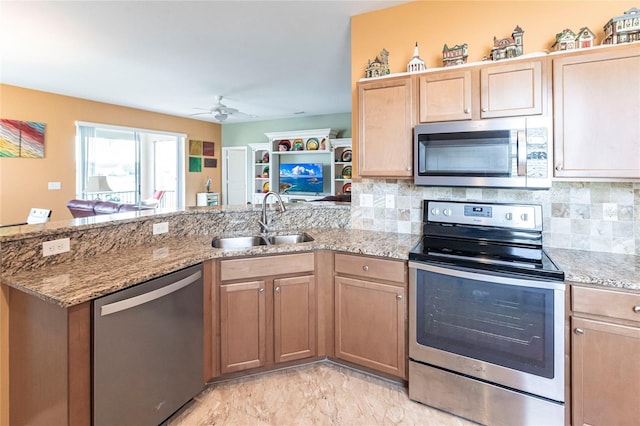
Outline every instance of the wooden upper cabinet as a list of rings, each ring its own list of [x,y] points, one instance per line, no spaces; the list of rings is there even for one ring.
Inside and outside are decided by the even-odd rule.
[[[443,70],[424,73],[418,76],[419,88],[418,104],[419,110],[419,121],[423,123],[462,120],[477,120],[491,118],[536,115],[542,115],[546,110],[544,104],[548,87],[546,80],[547,58],[525,61],[509,61],[505,63],[492,63],[461,68],[456,70]]]
[[[395,78],[388,78],[358,82],[358,175],[365,176],[409,178],[413,176],[412,166],[413,128],[415,121],[414,96],[414,80],[412,76],[404,76]]]
[[[472,117],[472,74],[471,70],[463,70],[465,71],[431,73],[419,76],[419,118],[421,123],[457,120],[470,120]]]
[[[632,44],[592,50],[559,56],[553,59],[555,176],[571,178],[640,178],[640,67],[640,45]]]
[[[543,60],[520,62],[498,65],[492,65],[480,68],[480,118],[508,117],[512,116],[535,115],[543,113]]]

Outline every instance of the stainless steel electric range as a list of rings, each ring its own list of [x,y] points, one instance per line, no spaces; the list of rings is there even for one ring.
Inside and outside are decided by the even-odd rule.
[[[425,200],[423,214],[423,237],[409,254],[410,292],[409,395],[412,399],[480,423],[493,425],[564,424],[564,393],[565,389],[564,344],[565,296],[564,275],[542,249],[542,208],[538,205],[484,203]]]

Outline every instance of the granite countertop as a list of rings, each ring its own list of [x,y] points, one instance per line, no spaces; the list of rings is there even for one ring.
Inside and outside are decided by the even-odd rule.
[[[224,250],[211,247],[212,236],[199,235],[166,239],[160,243],[127,248],[28,271],[17,272],[13,274],[3,274],[1,281],[5,284],[62,307],[69,307],[89,301],[145,281],[201,262],[205,260],[218,258],[278,254],[324,249],[406,260],[410,249],[414,246],[419,237],[413,235],[348,229],[305,229],[315,240],[304,243],[261,246],[238,250]]]
[[[546,248],[545,250],[559,268],[565,272],[565,281],[575,283],[631,290],[640,293],[640,256],[568,249],[552,248]]]
[[[212,235],[199,234],[166,238],[153,242],[127,246],[112,245],[107,252],[92,252],[61,263],[40,266],[26,270],[2,271],[2,283],[20,290],[62,307],[74,306],[171,272],[209,259],[289,253],[322,249],[405,260],[411,248],[416,244],[420,237],[415,235],[359,230],[348,228],[324,228],[320,226],[299,229],[295,232],[306,232],[314,238],[313,242],[254,247],[238,250],[224,250],[211,247]],[[640,292],[640,256],[551,248],[546,248],[547,253],[564,273],[567,282]],[[30,228],[14,235],[0,235],[0,241],[7,241],[22,237],[27,241],[34,235],[48,235],[62,225],[53,225],[43,230]],[[82,224],[81,230],[110,225],[94,218],[95,223]],[[196,221],[206,217],[207,211],[196,211]],[[120,223],[135,223],[139,216],[124,219]],[[233,209],[221,210],[227,217]],[[178,218],[184,222],[184,213],[178,213]],[[172,215],[156,215],[163,220]],[[302,209],[298,213],[303,216],[307,212]],[[105,228],[105,232],[112,232],[110,228]]]

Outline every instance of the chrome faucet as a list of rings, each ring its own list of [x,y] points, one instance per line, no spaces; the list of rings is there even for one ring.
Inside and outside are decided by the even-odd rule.
[[[262,232],[264,233],[268,232],[267,204],[267,200],[270,195],[274,195],[277,199],[277,201],[280,205],[281,212],[283,213],[287,210],[279,194],[272,191],[268,191],[265,195],[263,199],[262,206],[262,212],[261,219],[259,222]]]

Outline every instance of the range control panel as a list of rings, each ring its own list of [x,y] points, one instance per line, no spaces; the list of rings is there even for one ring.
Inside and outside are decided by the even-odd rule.
[[[425,201],[424,204],[426,221],[454,224],[460,224],[499,227],[515,229],[532,230],[542,231],[542,207],[538,205],[463,202],[447,201]]]

